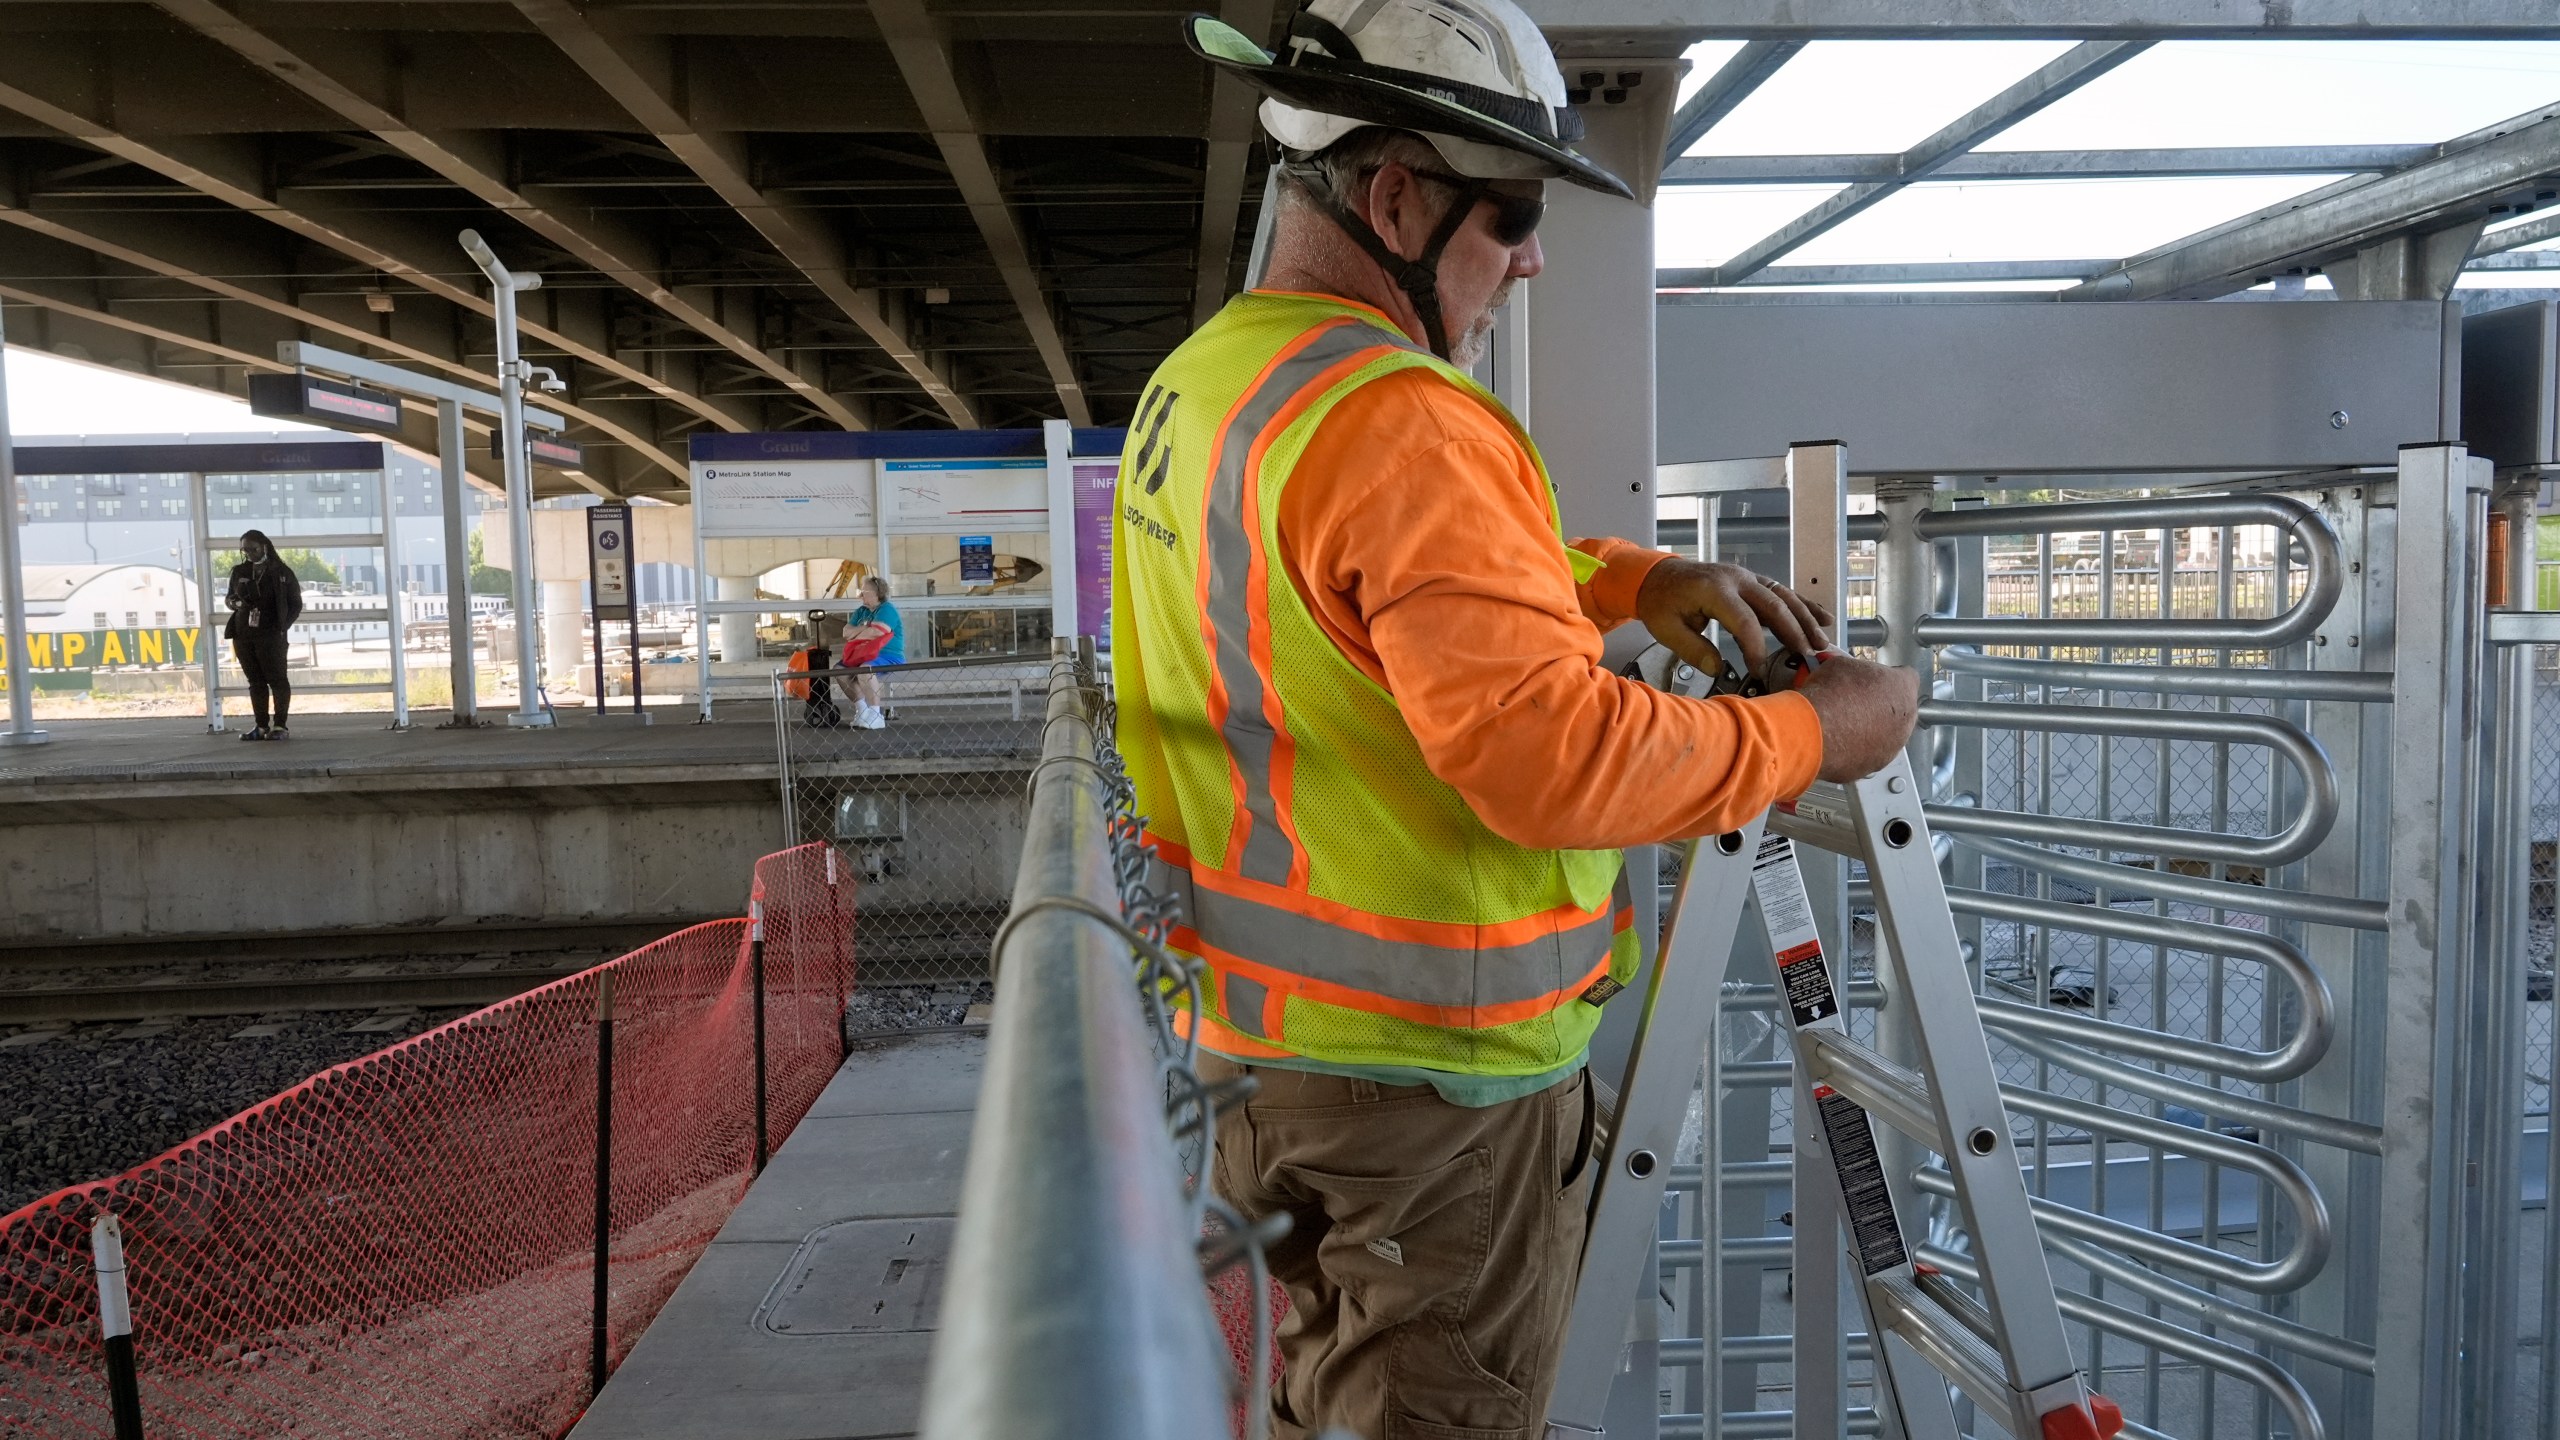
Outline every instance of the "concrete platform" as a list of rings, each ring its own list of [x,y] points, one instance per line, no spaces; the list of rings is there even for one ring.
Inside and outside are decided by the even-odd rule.
[[[572,1432],[571,1440],[880,1440],[914,1434],[985,1048],[982,1032],[901,1037],[864,1043],[848,1060]]]
[[[566,711],[550,729],[512,729],[499,722],[473,731],[437,728],[443,712],[419,712],[411,729],[392,731],[384,714],[316,714],[298,719],[287,744],[243,744],[235,730],[209,735],[198,718],[170,717],[44,722],[53,744],[0,750],[0,824],[80,823],[99,819],[290,813],[296,798],[319,795],[366,808],[439,808],[424,796],[469,790],[474,804],[556,805],[609,789],[616,800],[641,802],[672,787],[700,799],[706,786],[771,795],[778,772],[770,704],[744,701],[715,705],[716,724],[696,724],[690,707],[662,707],[649,727],[593,722],[584,712]],[[992,759],[1036,758],[1038,720],[928,718],[875,731],[829,733],[826,757],[881,774],[977,773]]]
[[[405,932],[691,920],[743,912],[753,861],[783,843],[784,825],[772,710],[760,700],[720,706],[707,726],[670,707],[649,727],[592,722],[572,711],[553,729],[439,729],[434,711],[403,732],[387,729],[387,715],[309,715],[286,744],[246,744],[185,717],[49,722],[52,745],[0,751],[0,954],[116,945],[344,937],[352,955],[374,943],[399,951]],[[938,886],[933,902],[1001,904],[1006,890],[980,855],[1018,847],[1019,776],[1038,758],[1038,722],[923,713],[880,730],[795,731],[796,776],[835,784],[881,780],[912,804],[911,873]],[[871,909],[918,903],[877,885]],[[949,893],[963,879],[990,894]]]

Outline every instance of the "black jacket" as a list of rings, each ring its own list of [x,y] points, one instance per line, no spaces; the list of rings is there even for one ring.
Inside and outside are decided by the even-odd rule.
[[[267,545],[268,557],[263,563],[242,562],[232,569],[227,597],[231,612],[223,633],[230,640],[285,634],[303,610],[298,578],[262,533],[253,530],[243,537],[254,536]]]

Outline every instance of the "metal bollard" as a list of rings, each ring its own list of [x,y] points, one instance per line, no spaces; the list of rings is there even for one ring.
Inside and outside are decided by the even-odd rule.
[[[753,1025],[755,1174],[761,1174],[769,1158],[767,1028],[764,912],[762,897],[750,898],[749,928],[753,990]]]
[[[591,1366],[591,1396],[601,1391],[607,1380],[611,1186],[613,1043],[615,972],[609,969],[601,977],[597,1014],[597,1086],[592,1277]]]
[[[115,1440],[144,1440],[122,1237],[118,1220],[111,1214],[101,1214],[92,1224],[92,1241]]]

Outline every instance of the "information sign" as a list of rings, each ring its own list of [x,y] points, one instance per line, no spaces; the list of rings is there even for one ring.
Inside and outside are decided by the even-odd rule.
[[[587,510],[593,612],[598,620],[632,621],[636,618],[631,574],[632,523],[630,506],[619,504],[599,504]]]
[[[693,495],[699,532],[708,539],[787,535],[865,535],[873,532],[872,460],[778,456],[772,458],[738,461],[695,461],[692,467]]]
[[[960,525],[991,524],[996,528],[1042,529],[1047,524],[1046,461],[1035,459],[883,459],[884,491],[892,496],[891,522],[896,528],[912,531],[948,531]]]
[[[392,434],[402,433],[400,398],[390,392],[298,372],[287,375],[258,374],[247,377],[251,412],[261,416],[289,419],[338,428],[354,428]]]
[[[992,585],[995,580],[995,565],[992,535],[964,536],[959,537],[960,578],[962,585]]]

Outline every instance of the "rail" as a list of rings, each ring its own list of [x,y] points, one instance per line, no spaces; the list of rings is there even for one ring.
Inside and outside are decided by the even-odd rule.
[[[1062,1440],[1104,1433],[1141,1440],[1230,1434],[1229,1364],[1203,1281],[1203,1220],[1217,1208],[1205,1185],[1216,1096],[1191,1071],[1192,1047],[1175,1036],[1167,995],[1197,996],[1198,974],[1161,950],[1170,909],[1144,887],[1148,864],[1090,649],[1073,654],[1062,647],[1051,659],[1048,707],[1011,911],[992,945],[997,987],[987,1064],[962,1190],[940,1335],[929,1364],[921,1432],[929,1440]],[[1221,1258],[1247,1261],[1261,1280],[1258,1237],[1230,1223]],[[1268,1373],[1266,1338],[1257,1333],[1256,1388]],[[1256,1393],[1246,1413],[1258,1426],[1268,1407]]]

